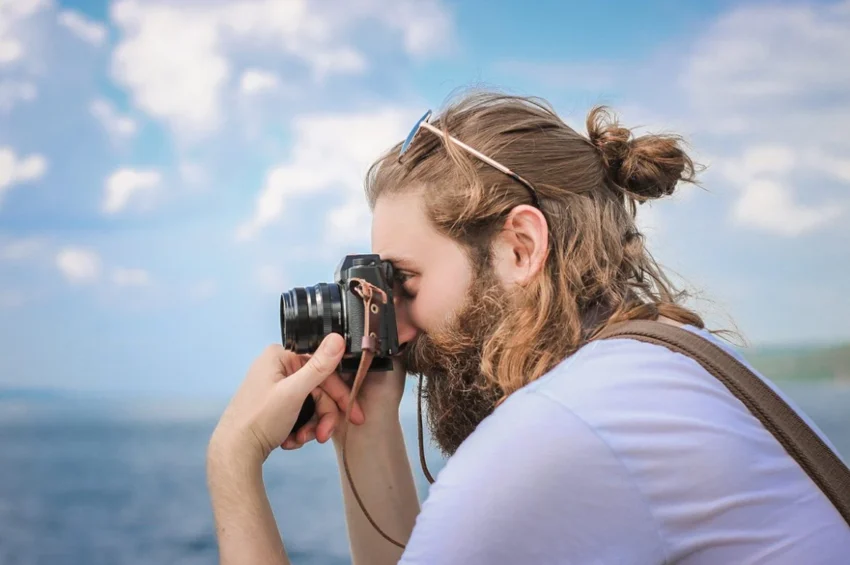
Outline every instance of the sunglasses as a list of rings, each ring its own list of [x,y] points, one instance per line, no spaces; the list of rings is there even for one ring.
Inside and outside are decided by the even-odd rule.
[[[415,124],[402,145],[398,158],[400,160],[409,148],[417,133],[423,128],[443,138],[444,140],[452,142],[475,157],[510,177],[524,186],[529,192],[535,207],[540,209],[540,203],[537,191],[532,184],[505,166],[490,158],[476,150],[454,137],[445,133],[433,125],[429,123],[433,111],[428,110]]]

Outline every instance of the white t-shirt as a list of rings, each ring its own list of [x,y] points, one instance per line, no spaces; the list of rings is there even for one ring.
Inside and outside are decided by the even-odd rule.
[[[717,565],[777,564],[800,565],[850,564],[850,528],[820,490],[746,407],[695,361],[662,347],[627,339],[609,339],[586,346],[538,380],[517,391],[477,427],[440,472],[425,501],[401,562],[408,565],[587,564],[694,564]],[[729,346],[704,331],[688,327],[741,358]]]

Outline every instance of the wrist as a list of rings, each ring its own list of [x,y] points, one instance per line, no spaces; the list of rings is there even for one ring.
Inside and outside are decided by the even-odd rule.
[[[214,434],[208,445],[207,452],[207,471],[209,475],[225,475],[233,479],[251,478],[262,473],[263,458],[257,449],[252,448],[251,444],[233,439],[224,438]]]
[[[385,411],[380,413],[372,412],[367,412],[365,423],[356,426],[342,421],[332,435],[332,440],[337,449],[342,445],[343,431],[347,428],[347,439],[350,446],[356,443],[362,443],[373,444],[402,434],[402,430],[398,412]]]

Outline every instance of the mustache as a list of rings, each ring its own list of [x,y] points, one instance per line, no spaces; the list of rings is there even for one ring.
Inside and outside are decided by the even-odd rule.
[[[477,372],[480,362],[480,355],[475,354],[477,348],[472,339],[459,333],[460,332],[447,332],[421,333],[406,345],[403,354],[408,373],[430,377],[449,374],[467,374],[471,371]]]

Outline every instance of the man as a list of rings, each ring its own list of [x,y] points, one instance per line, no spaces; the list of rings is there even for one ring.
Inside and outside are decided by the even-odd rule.
[[[672,194],[680,181],[694,181],[694,166],[674,136],[633,137],[601,108],[589,113],[586,137],[567,126],[546,105],[530,100],[484,93],[464,97],[437,120],[420,122],[409,139],[376,162],[367,180],[367,197],[373,210],[372,251],[393,262],[399,274],[395,303],[400,342],[406,344],[395,374],[368,374],[355,407],[346,445],[350,473],[370,516],[366,517],[345,480],[342,485],[354,564],[647,563],[842,563],[850,556],[850,530],[831,503],[758,420],[714,378],[691,359],[657,346],[626,339],[588,341],[602,327],[621,319],[651,319],[681,326],[721,345],[696,313],[686,308],[644,246],[634,222],[636,203]],[[274,348],[258,361],[210,442],[209,475],[223,562],[247,562],[250,555],[285,561],[257,468],[277,444],[291,450],[312,439],[332,440],[341,460],[347,389],[332,371],[338,358],[322,349],[308,361]],[[405,371],[424,376],[424,395],[432,437],[449,458],[420,510],[398,418]],[[290,436],[299,403],[313,386],[319,412],[314,421]]]

